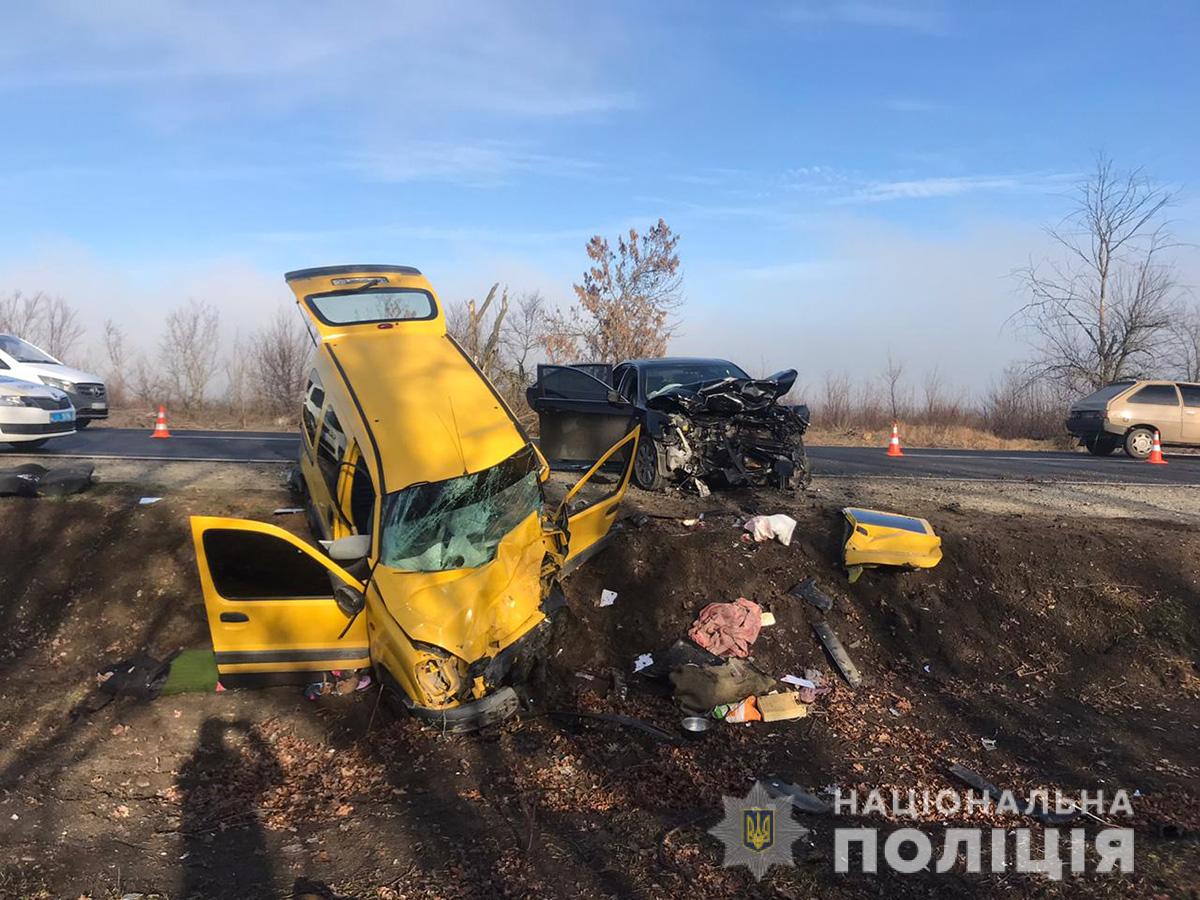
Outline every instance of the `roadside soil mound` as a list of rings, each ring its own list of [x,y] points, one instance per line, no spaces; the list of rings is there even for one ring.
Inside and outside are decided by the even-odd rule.
[[[66,500],[5,500],[0,526],[0,841],[11,863],[0,869],[0,896],[56,896],[121,887],[176,896],[247,897],[288,889],[299,876],[318,878],[349,896],[836,896],[1189,895],[1199,884],[1200,770],[1200,533],[1169,523],[1031,515],[970,515],[945,495],[901,512],[927,517],[943,539],[944,561],[930,572],[868,571],[852,586],[838,565],[843,526],[838,508],[820,500],[747,491],[701,499],[629,493],[624,526],[611,547],[566,580],[570,608],[529,711],[486,734],[454,737],[389,717],[371,692],[307,704],[293,687],[115,703],[79,723],[65,716],[104,664],[142,651],[160,657],[207,641],[186,516],[195,512],[270,519],[273,507],[290,504],[282,491],[190,492],[142,508],[128,489],[103,487]],[[721,819],[721,795],[744,795],[755,779],[774,774],[809,791],[960,788],[945,771],[956,760],[1011,789],[1136,790],[1137,872],[1052,882],[1020,875],[834,875],[830,818],[802,817],[813,833],[796,847],[798,864],[756,883],[744,869],[723,869],[720,846],[705,832]],[[677,734],[680,715],[664,684],[631,674],[636,656],[665,652],[709,602],[751,598],[776,615],[751,649],[755,665],[774,677],[819,667],[837,686],[805,719],[771,725],[715,725],[704,740],[670,745],[609,722],[558,717],[558,710],[624,714]],[[799,522],[791,546],[742,543],[739,522],[756,512],[787,512]],[[840,680],[810,628],[822,619],[832,624],[865,678],[857,691]],[[836,603],[824,617],[786,589],[812,575]],[[992,823],[935,813],[915,825],[930,830]],[[890,828],[915,823],[860,820],[853,824]],[[603,588],[619,594],[612,606],[597,606]],[[283,523],[302,531],[302,516]]]

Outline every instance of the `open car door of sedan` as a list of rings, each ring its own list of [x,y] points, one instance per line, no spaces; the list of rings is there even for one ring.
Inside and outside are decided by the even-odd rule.
[[[586,372],[582,367],[538,365],[537,382],[527,390],[527,401],[539,418],[540,449],[553,470],[588,469],[633,428],[637,421],[637,411],[634,405],[615,391],[613,387],[588,372],[598,374],[609,367],[589,366]]]
[[[319,672],[331,669],[360,668],[370,665],[365,614],[347,613],[337,593],[347,591],[361,598],[364,585],[316,548],[277,526],[243,519],[215,517],[191,517],[191,526],[202,589],[218,670],[224,680],[232,676]]]

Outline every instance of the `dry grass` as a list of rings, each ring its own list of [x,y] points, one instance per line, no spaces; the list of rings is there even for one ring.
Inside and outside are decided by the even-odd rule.
[[[169,428],[175,429],[273,431],[289,432],[298,430],[297,416],[274,416],[264,413],[247,413],[243,415],[228,408],[213,406],[193,412],[167,410]],[[152,409],[125,407],[111,409],[109,418],[103,423],[96,423],[90,427],[141,428],[152,431],[158,408]]]
[[[1046,440],[1002,438],[984,429],[963,425],[937,425],[917,424],[907,425],[901,422],[900,433],[902,446],[932,448],[986,450],[1056,450],[1069,449],[1074,443],[1065,435],[1059,440]],[[816,427],[809,430],[805,437],[806,444],[815,446],[828,445],[871,446],[886,447],[890,437],[890,427],[881,429],[849,427],[834,429]]]

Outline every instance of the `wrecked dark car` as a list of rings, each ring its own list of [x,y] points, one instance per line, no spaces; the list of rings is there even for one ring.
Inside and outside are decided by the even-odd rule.
[[[527,391],[528,404],[539,416],[541,451],[557,467],[581,466],[636,423],[642,426],[632,478],[641,489],[658,490],[672,484],[687,486],[705,495],[711,485],[744,486],[805,487],[811,476],[802,438],[809,424],[808,406],[782,404],[798,377],[794,369],[757,380],[729,361],[704,358],[663,358],[628,361],[614,367],[602,364],[540,365],[535,383]]]

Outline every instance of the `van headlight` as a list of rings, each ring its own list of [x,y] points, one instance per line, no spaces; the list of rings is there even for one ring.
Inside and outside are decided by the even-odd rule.
[[[459,669],[459,661],[451,655],[440,656],[427,655],[416,664],[415,669],[416,680],[426,695],[437,705],[448,703],[458,695],[463,685],[463,679]]]
[[[73,391],[75,387],[73,383],[60,379],[44,375],[40,376],[43,383],[63,391],[68,392]]]

